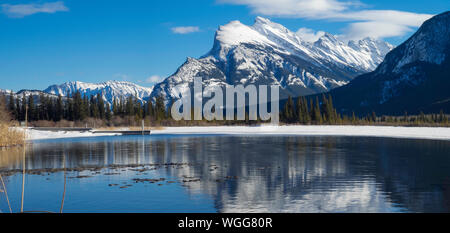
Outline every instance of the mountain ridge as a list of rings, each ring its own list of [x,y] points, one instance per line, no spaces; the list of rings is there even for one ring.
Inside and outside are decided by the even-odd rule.
[[[450,95],[448,91],[450,80],[448,73],[450,69],[450,27],[450,12],[446,11],[426,21],[410,38],[386,55],[385,59],[375,71],[359,76],[347,85],[336,89],[329,92],[334,96],[336,107],[342,112],[353,110],[361,114],[365,114],[374,111],[381,114],[389,114],[394,113],[399,115],[405,112],[414,113],[425,112],[450,111]]]
[[[229,85],[247,84],[264,85],[279,85],[281,89],[280,94],[281,98],[326,92],[337,87],[345,85],[356,76],[373,70],[384,57],[385,53],[394,47],[386,42],[369,39],[362,40],[358,42],[352,42],[351,46],[339,40],[334,36],[328,33],[313,43],[307,42],[280,24],[261,17],[256,17],[255,22],[252,26],[245,25],[238,21],[233,21],[220,27],[216,32],[212,49],[203,56],[197,59],[193,58],[188,58],[185,63],[178,68],[176,72],[157,85],[149,98],[153,100],[160,95],[164,96],[167,104],[173,99],[178,98],[177,93],[173,90],[176,85],[192,86],[193,77],[198,76],[203,78],[205,85],[218,85],[222,87]]]
[[[79,92],[83,95],[92,96],[101,95],[103,100],[108,103],[109,103],[111,107],[115,99],[119,103],[121,100],[130,96],[134,96],[136,98],[142,103],[146,102],[144,99],[150,95],[153,89],[152,87],[143,87],[133,83],[126,81],[121,81],[111,80],[106,82],[96,83],[91,83],[76,81],[68,82],[61,84],[51,85],[43,91],[46,93],[57,95],[61,95],[65,97],[72,96],[75,92]]]

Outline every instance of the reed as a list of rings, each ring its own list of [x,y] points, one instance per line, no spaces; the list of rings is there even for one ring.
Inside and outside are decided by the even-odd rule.
[[[2,147],[21,146],[25,144],[25,136],[24,132],[16,128],[12,128],[9,124],[4,122],[0,122],[0,147]]]

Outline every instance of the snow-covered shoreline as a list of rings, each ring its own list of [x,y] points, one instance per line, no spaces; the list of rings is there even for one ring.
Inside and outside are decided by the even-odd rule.
[[[94,134],[93,132],[89,132],[67,131],[41,131],[30,129],[29,128],[26,132],[26,140],[30,141],[37,140],[53,139],[72,138],[94,137],[103,136],[115,136],[120,134],[113,134],[115,133],[107,134]]]
[[[350,136],[373,137],[405,138],[418,139],[450,140],[450,128],[436,127],[402,127],[380,126],[257,126],[253,127],[249,126],[209,126],[205,127],[169,127],[159,130],[152,130],[150,134],[155,135],[167,134],[180,135],[180,134],[187,135],[191,134],[194,135],[204,134],[213,135],[288,135],[311,136]],[[65,138],[89,137],[102,136],[113,136],[118,134],[95,134],[91,132],[68,132],[62,131],[56,132],[32,130],[28,130],[27,137],[28,140],[35,140]]]

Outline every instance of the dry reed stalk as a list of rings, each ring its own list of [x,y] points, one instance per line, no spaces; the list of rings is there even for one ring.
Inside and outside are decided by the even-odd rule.
[[[0,173],[0,178],[3,188],[6,198],[10,212],[11,214],[12,212],[12,211],[8,195],[6,187],[1,174]]]

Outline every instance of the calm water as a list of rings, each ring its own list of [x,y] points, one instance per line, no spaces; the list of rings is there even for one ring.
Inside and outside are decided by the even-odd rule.
[[[70,212],[450,212],[450,141],[417,140],[378,138],[344,137],[262,136],[177,136],[162,135],[158,136],[107,137],[37,141],[27,147],[24,205],[24,211],[46,211],[59,212],[64,192],[64,181],[66,181],[63,212]],[[13,211],[20,211],[23,154],[21,149],[0,151],[0,169],[6,185]],[[5,213],[9,211],[4,193],[0,193],[0,210]]]

